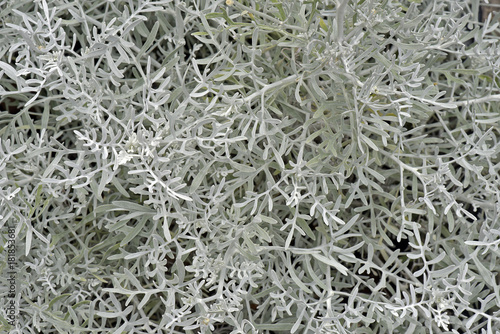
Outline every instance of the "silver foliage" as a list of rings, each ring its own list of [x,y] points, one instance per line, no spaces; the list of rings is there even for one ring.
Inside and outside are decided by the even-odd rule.
[[[499,262],[499,146],[500,56],[498,24],[479,22],[474,1],[454,0],[219,1],[140,0],[124,1],[2,0],[0,4],[0,227],[15,226],[19,261],[18,333],[496,333],[500,331]],[[1,328],[9,329],[3,310],[0,316]],[[0,268],[5,273],[6,253],[2,251]]]

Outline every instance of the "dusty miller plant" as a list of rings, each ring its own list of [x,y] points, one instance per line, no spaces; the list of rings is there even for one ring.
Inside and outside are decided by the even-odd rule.
[[[477,1],[445,0],[228,1],[124,1],[0,0],[0,212],[3,246],[7,238],[4,228],[15,226],[18,268],[16,301],[19,313],[14,328],[7,323],[5,309],[0,318],[4,330],[20,333],[496,333],[500,330],[500,238],[499,199],[500,49],[494,16],[479,23]],[[6,286],[6,249],[1,252],[2,286]],[[0,302],[6,302],[6,289],[2,289]]]

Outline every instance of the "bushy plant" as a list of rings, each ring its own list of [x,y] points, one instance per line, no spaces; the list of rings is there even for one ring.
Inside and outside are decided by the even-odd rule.
[[[500,50],[494,18],[478,23],[478,1],[436,0],[237,1],[119,0],[66,1],[62,0],[2,0],[0,4],[0,214],[3,240],[1,273],[2,286],[8,286],[8,252],[9,230],[15,229],[16,261],[15,299],[2,289],[1,328],[16,333],[496,333],[500,332],[500,239],[499,198]],[[4,305],[14,299],[18,313],[12,322]]]

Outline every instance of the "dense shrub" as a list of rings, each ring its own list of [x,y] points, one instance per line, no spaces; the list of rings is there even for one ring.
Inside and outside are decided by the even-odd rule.
[[[63,0],[4,0],[0,4],[0,210],[3,241],[1,269],[2,286],[9,286],[9,241],[17,245],[15,299],[2,289],[2,329],[17,333],[473,333],[500,331],[500,236],[499,203],[500,53],[497,24],[479,23],[477,1],[453,0],[222,1],[122,0],[67,1]],[[18,313],[10,326],[6,305],[14,299]]]

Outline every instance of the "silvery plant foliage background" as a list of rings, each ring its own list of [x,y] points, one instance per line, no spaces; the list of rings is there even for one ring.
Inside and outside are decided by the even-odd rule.
[[[0,303],[7,304],[6,227],[14,227],[18,262],[15,326],[9,324],[4,306],[0,314],[2,330],[18,333],[494,333],[500,332],[500,143],[500,57],[498,15],[481,19],[477,0],[257,0],[87,0],[1,0],[0,5],[0,222],[2,230]]]

